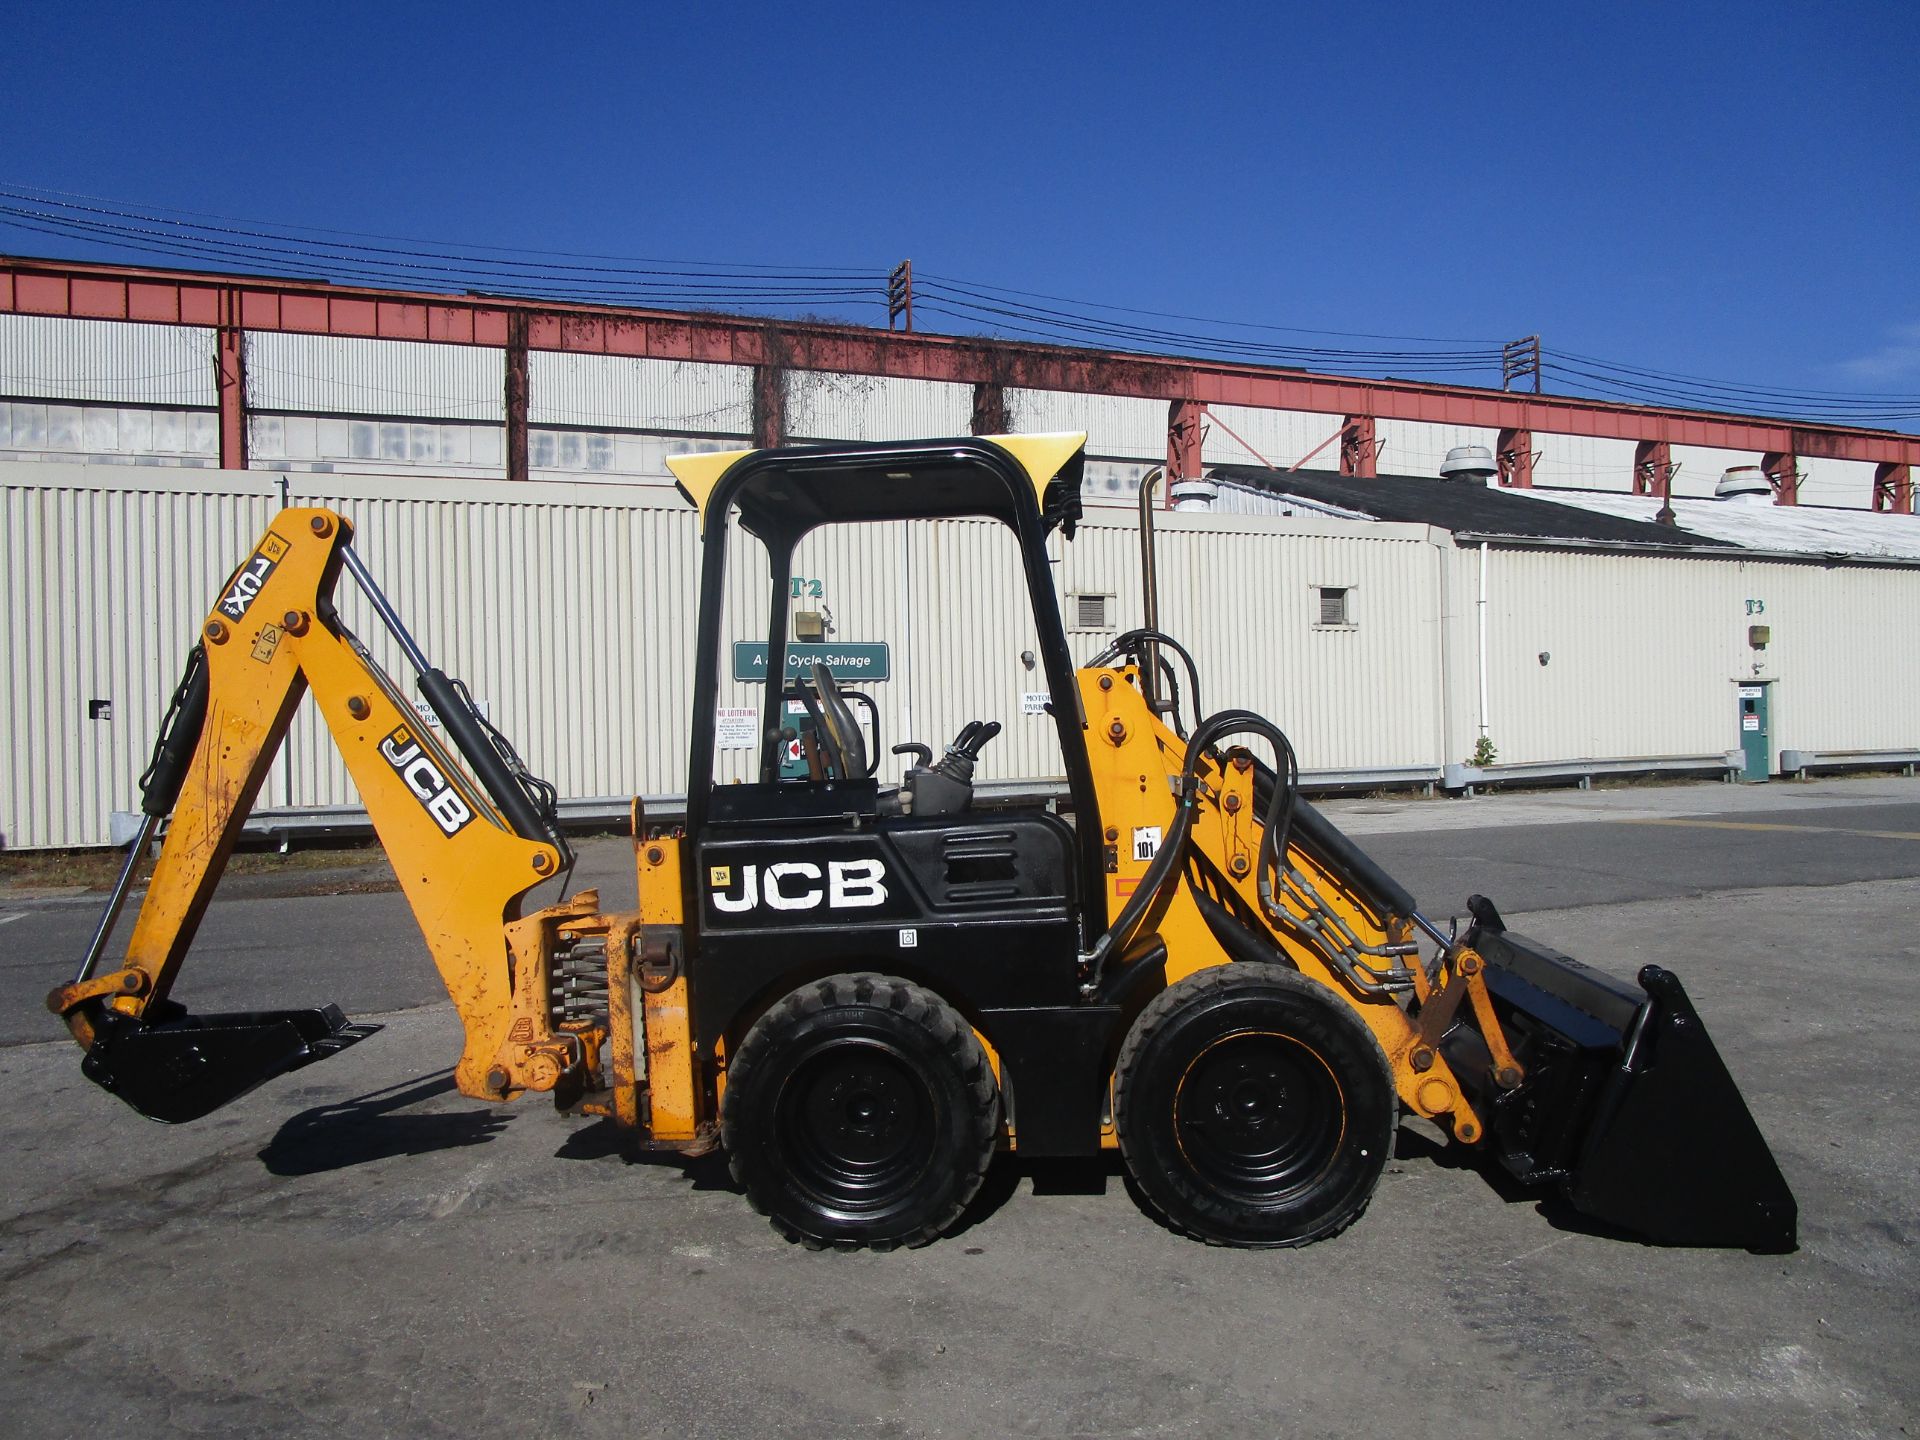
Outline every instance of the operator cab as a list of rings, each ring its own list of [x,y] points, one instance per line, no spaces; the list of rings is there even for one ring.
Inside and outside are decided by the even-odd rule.
[[[702,587],[686,824],[695,852],[685,880],[702,950],[726,958],[695,1004],[712,1015],[733,1014],[763,973],[789,975],[795,952],[819,951],[821,966],[844,972],[857,960],[899,975],[942,963],[979,978],[981,1000],[1013,993],[1042,1006],[1074,1004],[1078,945],[1107,924],[1098,812],[1082,733],[1077,687],[1047,553],[1048,535],[1078,521],[1082,435],[966,439],[903,445],[847,445],[678,457],[669,461],[684,494],[701,509]],[[1024,585],[1035,639],[1027,668],[978,653],[973,615],[916,612],[902,596],[929,566],[945,564],[982,589],[980,604],[997,607]],[[1030,719],[996,751],[1017,770],[1044,741],[1043,771],[1064,776],[1073,825],[1037,798],[981,805],[975,787],[981,754],[1024,707]],[[888,746],[881,714],[896,714],[909,733]],[[982,921],[997,927],[991,954],[979,953]],[[997,521],[995,526],[912,527],[928,521]],[[841,626],[868,641],[839,638],[828,605],[842,608]],[[902,583],[887,583],[886,565],[900,566]]]
[[[1078,732],[1079,705],[1044,545],[1056,527],[1070,537],[1078,518],[1084,437],[1076,434],[956,440],[929,445],[847,445],[783,451],[777,464],[752,451],[675,457],[669,462],[685,495],[702,509],[703,588],[689,793],[690,817],[710,798],[716,814],[744,820],[751,814],[953,815],[970,809],[981,750],[1003,732],[1008,701],[1029,711],[1038,697],[1059,730],[1059,749],[1071,794],[1069,808],[1087,814],[1093,800]],[[1019,571],[1003,578],[1026,583],[1045,669],[995,706],[984,698],[939,727],[953,738],[937,753],[940,736],[907,735],[889,748],[882,735],[881,708],[860,680],[888,681],[886,644],[818,644],[834,627],[817,578],[796,573],[796,556],[819,565],[828,546],[842,567],[856,567],[862,559],[840,530],[942,519],[998,520],[1016,541]],[[906,640],[937,698],[951,670],[940,661],[967,629],[966,618],[893,614],[865,624]],[[733,691],[722,696],[722,643],[727,634],[740,636],[731,647]],[[731,717],[723,742],[705,721],[722,705]],[[893,677],[900,717],[908,715],[906,676]],[[729,559],[749,564],[749,574],[726,579]],[[741,721],[747,707],[760,712],[750,737]],[[943,632],[917,645],[914,625]],[[861,670],[874,657],[859,652],[883,652],[876,674]],[[751,572],[757,551],[764,555],[764,579]]]

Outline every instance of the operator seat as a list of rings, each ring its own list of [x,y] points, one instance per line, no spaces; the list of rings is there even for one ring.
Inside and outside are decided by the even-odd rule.
[[[881,792],[876,806],[880,815],[953,816],[972,808],[973,776],[980,749],[1002,731],[1001,723],[976,720],[965,726],[940,760],[934,763],[929,746],[913,743],[894,746],[894,754],[915,754],[919,762],[907,769],[902,786]],[[865,740],[827,665],[817,661],[811,666],[812,687],[802,678],[797,688],[814,722],[817,739],[836,779],[865,779],[870,765]]]

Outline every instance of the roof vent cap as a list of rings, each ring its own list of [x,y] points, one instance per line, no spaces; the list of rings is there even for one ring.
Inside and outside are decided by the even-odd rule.
[[[1452,448],[1448,451],[1439,468],[1440,479],[1447,481],[1455,481],[1485,486],[1498,471],[1491,450],[1481,445],[1467,445]]]
[[[1169,489],[1174,511],[1211,511],[1219,489],[1213,482],[1203,479],[1176,480]]]
[[[1715,488],[1715,499],[1752,503],[1757,500],[1771,503],[1773,496],[1773,489],[1764,472],[1757,466],[1740,466],[1727,468]]]

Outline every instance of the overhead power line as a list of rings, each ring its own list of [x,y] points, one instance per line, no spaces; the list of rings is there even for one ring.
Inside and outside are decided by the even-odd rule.
[[[262,275],[298,274],[383,287],[447,290],[572,302],[885,322],[889,305],[888,269],[659,259],[450,242],[343,229],[269,223],[16,184],[0,186],[0,229],[47,236],[117,255],[138,255]],[[914,272],[914,310],[953,321],[959,332],[1068,345],[1252,362],[1305,370],[1494,385],[1503,374],[1501,342],[1329,330],[1209,317],[1058,296],[918,270]],[[1920,397],[1779,388],[1704,378],[1541,347],[1538,366],[1560,392],[1662,406],[1769,413],[1855,425],[1893,425],[1920,419]]]

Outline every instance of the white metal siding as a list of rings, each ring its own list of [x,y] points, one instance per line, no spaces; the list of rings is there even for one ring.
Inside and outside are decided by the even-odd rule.
[[[1448,450],[1461,446],[1480,445],[1492,452],[1498,443],[1498,430],[1428,422],[1381,419],[1376,422],[1375,433],[1382,445],[1376,466],[1380,474],[1424,476],[1436,476]]]
[[[420,342],[249,331],[246,354],[249,404],[255,409],[504,422],[504,353],[501,349]]]
[[[1086,431],[1089,455],[1160,462],[1165,459],[1169,410],[1168,401],[1062,391],[1008,388],[1006,395],[1013,430],[1023,433]]]
[[[1634,441],[1600,437],[1571,436],[1535,431],[1532,441],[1538,454],[1534,466],[1535,487],[1558,487],[1631,493],[1636,447]]]
[[[1772,747],[1815,750],[1920,748],[1920,719],[1910,701],[1920,693],[1920,651],[1910,641],[1920,572],[1757,562],[1493,550],[1490,555],[1488,644],[1491,736],[1503,762],[1709,754],[1739,747],[1734,685],[1755,678],[1773,680]],[[1769,625],[1772,639],[1763,653],[1748,648],[1752,624]],[[1462,552],[1469,576],[1476,578],[1477,552]]]
[[[104,844],[110,810],[135,808],[134,787],[187,654],[217,588],[248,549],[275,508],[270,478],[208,472],[49,465],[1,469],[4,621],[0,623],[0,672],[9,677],[0,711],[0,840],[7,848]],[[110,701],[112,720],[88,720],[88,701]]]
[[[531,766],[568,796],[655,793],[685,785],[685,717],[690,701],[695,553],[692,511],[661,508],[658,495],[608,486],[463,481],[456,489],[419,482],[296,476],[294,504],[324,504],[343,511],[356,526],[356,547],[423,647],[445,671],[463,680]],[[295,726],[291,796],[294,804],[351,803],[351,785],[309,707]],[[342,616],[410,691],[412,678],[355,590],[341,583]]]
[[[978,779],[1064,776],[1054,719],[1021,713],[1021,693],[1047,689],[1043,669],[1026,670],[1019,655],[1038,648],[1018,545],[1011,530],[995,521],[961,520],[915,524],[910,537],[909,584],[913,648],[909,691],[914,735],[905,737],[929,744],[937,756],[969,720],[1000,720],[1005,731],[982,750]]]
[[[1920,693],[1920,647],[1914,644],[1915,595],[1920,579],[1914,572],[1800,565],[1750,564],[1717,568],[1741,572],[1725,599],[1735,634],[1735,675],[1750,674],[1753,661],[1763,662],[1762,676],[1776,678],[1772,694],[1772,744],[1776,763],[1779,750],[1920,749],[1920,713],[1913,702]],[[1746,649],[1746,627],[1753,622],[1769,625],[1772,639],[1763,656]],[[1746,597],[1763,601],[1764,611],[1749,617],[1743,608]]]
[[[1872,508],[1876,467],[1873,463],[1800,456],[1798,466],[1801,476],[1797,498],[1801,504],[1866,509]]]
[[[1672,493],[1677,496],[1713,498],[1715,488],[1726,469],[1743,466],[1759,467],[1764,457],[1758,453],[1720,448],[1674,445],[1671,449],[1671,458],[1679,466],[1672,479]]]
[[[1202,457],[1206,464],[1259,464],[1262,459],[1284,469],[1311,454],[1314,468],[1336,469],[1340,454],[1338,435],[1344,424],[1344,416],[1320,413],[1220,405],[1208,407],[1208,418],[1219,422],[1207,425]]]
[[[1439,676],[1431,616],[1438,584],[1437,554],[1420,527],[1173,513],[1157,518],[1161,626],[1193,650],[1209,711],[1238,705],[1268,715],[1287,729],[1306,769],[1439,764]],[[1139,626],[1144,615],[1136,528],[1125,519],[1100,515],[1082,526],[1077,540],[1059,547],[1061,591],[1115,594],[1117,629]],[[1319,628],[1317,586],[1350,586],[1355,626],[1345,629]],[[1104,646],[1110,635],[1070,636],[1080,662]]]
[[[710,363],[534,351],[529,355],[529,417],[532,424],[614,429],[645,429],[745,436],[751,432],[751,367]]]
[[[1208,711],[1236,705],[1269,716],[1289,734],[1305,770],[1439,764],[1439,673],[1432,618],[1438,581],[1438,556],[1418,527],[1179,516],[1162,528],[1162,628],[1189,644],[1199,668]],[[1317,590],[1324,585],[1350,589],[1351,627],[1320,627]],[[1118,537],[1123,548],[1136,540],[1130,531]]]
[[[120,403],[209,408],[217,404],[214,362],[214,333],[210,328],[32,316],[0,313],[0,395],[87,401],[98,405]]]
[[[360,551],[436,661],[466,682],[533,767],[573,798],[683,790],[699,563],[692,510],[654,486],[292,475],[294,502],[335,505],[355,521]],[[1504,762],[1711,754],[1738,746],[1733,683],[1754,673],[1774,680],[1774,749],[1920,748],[1920,651],[1910,641],[1919,571],[1495,549],[1489,553],[1490,733]],[[126,809],[187,647],[219,584],[272,516],[279,477],[270,474],[24,463],[3,467],[0,664],[14,680],[0,705],[0,830],[10,847],[104,844],[110,810]],[[1281,722],[1309,770],[1438,765],[1467,757],[1478,722],[1477,553],[1415,526],[1180,513],[1159,518],[1163,626],[1194,649],[1208,710],[1244,705]],[[913,738],[939,749],[970,718],[999,719],[1007,730],[983,755],[983,777],[1056,776],[1062,767],[1051,721],[1021,714],[1021,694],[1045,688],[1019,657],[1037,646],[1013,537],[996,523],[958,519],[814,534],[799,549],[796,574],[821,580],[839,641],[887,641],[894,675],[870,687],[882,711],[883,747]],[[1094,514],[1073,544],[1051,540],[1058,594],[1112,594],[1116,630],[1141,621],[1136,535],[1128,514]],[[267,804],[352,804],[351,785],[314,715],[304,711],[263,797]],[[728,585],[737,638],[762,638],[767,584],[755,541],[737,544]],[[401,665],[350,584],[340,587],[343,615],[391,670]],[[1319,626],[1318,589],[1348,588],[1352,627]],[[761,686],[725,682],[719,703],[757,704]],[[1760,655],[1746,648],[1749,623],[1770,624],[1773,643]],[[743,777],[749,752],[723,752],[718,777]],[[1069,637],[1082,661],[1111,637],[1097,631]],[[112,720],[87,720],[91,699],[111,701]],[[882,776],[897,778],[901,762],[883,755]]]
[[[1731,625],[1721,598],[1727,585],[1714,563],[1495,549],[1490,553],[1488,571],[1489,733],[1503,762],[1713,753],[1738,744],[1730,729]]]
[[[973,386],[967,384],[798,370],[789,371],[786,419],[789,436],[796,440],[883,440],[944,437],[967,434],[971,426]]]

